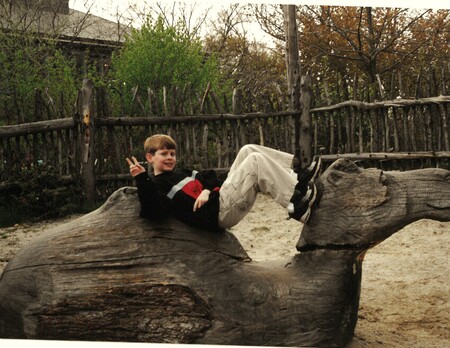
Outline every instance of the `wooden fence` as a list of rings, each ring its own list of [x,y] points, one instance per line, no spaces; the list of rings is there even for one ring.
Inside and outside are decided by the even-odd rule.
[[[58,119],[0,127],[0,182],[8,181],[11,175],[42,170],[51,167],[59,174],[68,179],[80,179],[84,182],[86,195],[92,200],[99,196],[103,198],[119,187],[125,184],[132,184],[125,158],[133,155],[144,162],[143,142],[150,134],[163,133],[172,135],[178,143],[178,156],[180,165],[187,165],[199,168],[225,168],[230,166],[238,150],[246,143],[256,143],[277,148],[284,151],[293,152],[294,127],[294,112],[280,112],[267,114],[257,113],[239,114],[222,114],[191,116],[153,117],[96,117],[95,113],[98,109],[93,88],[88,84],[83,87],[80,97],[77,115],[73,118]]]
[[[380,102],[368,103],[350,100],[339,104],[312,109],[314,129],[314,153],[320,154],[379,152],[406,152],[429,151],[450,151],[449,132],[450,96],[442,96],[411,100],[401,99]]]
[[[218,114],[194,116],[152,117],[96,117],[95,110],[97,110],[95,91],[90,84],[86,84],[80,94],[78,113],[72,118],[67,118],[0,127],[0,182],[8,181],[13,174],[51,167],[63,177],[84,183],[86,195],[91,201],[99,197],[105,198],[118,187],[132,183],[124,157],[133,155],[144,161],[143,142],[150,134],[163,133],[172,135],[177,141],[180,164],[203,168],[225,168],[230,166],[239,148],[248,143],[258,143],[292,153],[295,149],[294,119],[299,112],[288,112],[233,114]],[[414,100],[398,100],[369,103],[351,101],[310,110],[312,117],[312,153],[322,155],[327,162],[345,156],[357,160],[400,158],[431,158],[447,161],[450,157],[448,124],[449,120],[450,96],[441,96]]]

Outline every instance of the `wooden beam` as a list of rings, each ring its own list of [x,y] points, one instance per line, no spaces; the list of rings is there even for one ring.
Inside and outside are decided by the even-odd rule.
[[[4,138],[9,137],[26,135],[30,134],[34,134],[51,131],[58,130],[69,129],[75,127],[75,120],[72,118],[64,118],[60,119],[41,121],[30,123],[25,123],[16,125],[4,126],[0,127],[0,138]]]
[[[430,151],[425,151],[421,152],[409,152],[387,153],[382,152],[364,153],[333,154],[331,155],[322,155],[321,157],[324,162],[334,162],[335,160],[343,158],[348,159],[355,161],[360,160],[390,160],[409,159],[432,158],[450,158],[450,151],[442,151],[438,152]]]
[[[369,110],[378,109],[388,107],[401,107],[418,105],[450,103],[450,96],[442,96],[435,97],[416,99],[400,99],[387,101],[383,101],[370,103],[353,100],[347,101],[333,105],[316,108],[310,110],[311,113],[315,113],[327,111],[334,111],[342,108],[349,107],[355,107],[360,109]]]
[[[179,116],[167,118],[147,117],[108,117],[96,119],[96,126],[132,126],[149,125],[166,124],[170,123],[172,124],[194,122],[222,121],[241,120],[278,117],[291,116],[299,112],[293,112],[282,112],[266,114],[260,113],[250,113],[238,115],[230,114],[215,114],[200,116]]]

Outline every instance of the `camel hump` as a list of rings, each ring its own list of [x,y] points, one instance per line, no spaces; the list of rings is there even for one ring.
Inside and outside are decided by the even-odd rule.
[[[21,338],[55,338],[119,340],[162,342],[191,342],[210,326],[209,308],[192,286],[200,275],[208,272],[224,274],[229,267],[251,260],[235,236],[226,230],[209,231],[192,227],[172,218],[157,223],[139,217],[140,206],[135,188],[122,188],[114,193],[103,206],[91,213],[45,232],[24,246],[7,265],[0,279],[0,337]],[[117,327],[128,327],[125,333]]]

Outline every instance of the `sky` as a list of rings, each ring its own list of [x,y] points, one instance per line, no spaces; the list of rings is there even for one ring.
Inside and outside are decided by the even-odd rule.
[[[157,0],[73,0],[69,0],[69,7],[77,10],[85,12],[88,10],[93,14],[109,19],[113,21],[117,21],[117,13],[126,13],[130,6],[136,6],[141,9],[140,13],[144,12],[143,8],[148,4],[155,3]],[[208,19],[214,19],[219,11],[232,3],[237,3],[240,1],[210,1],[202,0],[190,1],[182,1],[195,7],[194,12],[194,18],[199,16],[208,10]],[[261,30],[257,22],[246,25],[247,36],[250,40],[254,39],[259,42],[264,43],[269,47],[273,47],[273,39]],[[175,1],[161,0],[157,1],[166,4],[173,4]],[[135,11],[131,11],[131,13],[136,13]],[[249,2],[241,2],[245,4]],[[208,30],[203,26],[204,30]],[[195,18],[192,22],[195,23]],[[258,1],[253,2],[257,3]]]
[[[426,2],[419,0],[314,0],[294,1],[290,0],[282,1],[255,0],[251,1],[244,1],[222,0],[218,1],[204,0],[185,0],[182,2],[202,4],[205,6],[209,6],[213,5],[216,7],[232,3],[249,3],[282,3],[305,4],[349,6],[355,6],[368,5],[376,7],[414,7],[419,8],[423,7],[430,8],[450,8],[450,1],[446,0],[430,0]],[[84,3],[90,4],[95,3],[92,13],[106,15],[110,10],[113,14],[118,9],[123,10],[134,4],[141,4],[146,0],[69,0],[69,7],[82,11],[86,10]],[[163,0],[159,2],[164,2],[169,3],[174,1]],[[148,0],[147,3],[155,2],[155,0]]]
[[[205,0],[180,0],[188,4],[195,4],[194,16],[199,16],[208,9],[209,11],[209,18],[213,19],[222,8],[226,8],[228,4],[237,3],[290,3],[299,5],[304,4],[326,5],[347,6],[354,6],[369,5],[375,7],[413,7],[420,8],[424,7],[424,1],[420,0],[305,0],[301,1],[285,0],[252,0],[248,1],[230,0],[221,0],[217,1]],[[150,4],[156,2],[156,0],[69,0],[69,7],[84,12],[90,11],[93,14],[113,21],[117,21],[117,14],[125,14],[130,7],[135,6],[142,9],[145,4]],[[256,22],[246,26],[248,39],[253,39],[270,47],[274,46],[273,39],[261,30]],[[450,0],[430,0],[426,2],[427,8],[450,8]],[[169,4],[173,3],[173,0],[158,0],[158,2]]]

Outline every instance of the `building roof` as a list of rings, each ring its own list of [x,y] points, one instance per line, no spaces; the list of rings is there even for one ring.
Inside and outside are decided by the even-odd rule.
[[[130,32],[130,28],[109,20],[87,13],[71,9],[67,11],[69,13],[61,13],[57,11],[50,11],[27,7],[20,6],[11,8],[0,8],[0,26],[5,31],[30,31],[45,36],[58,38],[62,41],[79,41],[103,44],[117,46],[124,42],[126,35]]]
[[[114,22],[91,14],[87,14],[76,10],[70,9],[67,18],[67,23],[64,27],[62,34],[71,37],[76,37],[86,39],[106,41],[117,42],[122,42],[125,40],[125,36],[130,32],[130,28],[119,24],[118,22]]]

